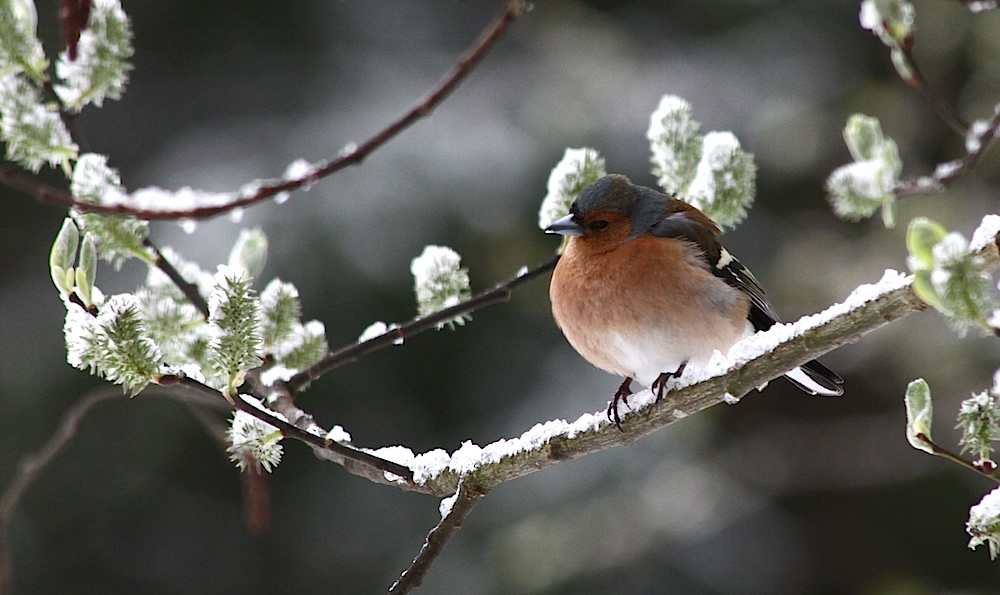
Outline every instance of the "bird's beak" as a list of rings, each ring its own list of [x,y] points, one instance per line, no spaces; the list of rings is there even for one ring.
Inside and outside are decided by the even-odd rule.
[[[579,237],[584,235],[584,229],[579,223],[574,220],[572,215],[567,215],[545,228],[544,232],[550,234],[557,234],[565,236],[572,236]]]

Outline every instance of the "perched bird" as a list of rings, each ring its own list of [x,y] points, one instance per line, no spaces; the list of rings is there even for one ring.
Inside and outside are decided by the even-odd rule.
[[[549,288],[554,319],[571,345],[588,361],[604,371],[626,377],[609,405],[608,416],[620,427],[618,401],[627,401],[633,379],[651,388],[661,399],[667,379],[680,376],[687,362],[703,367],[717,350],[724,354],[741,339],[775,324],[779,319],[756,278],[717,241],[722,230],[707,216],[692,205],[654,190],[633,184],[626,176],[608,175],[587,186],[573,203],[569,214],[546,228],[544,232],[569,236],[569,241],[554,270]],[[843,394],[843,379],[817,361],[811,361],[784,374],[795,386],[810,394],[834,396]]]

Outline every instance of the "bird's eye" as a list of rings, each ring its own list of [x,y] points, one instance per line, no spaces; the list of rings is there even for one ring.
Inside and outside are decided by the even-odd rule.
[[[591,228],[599,231],[605,229],[609,226],[609,222],[605,220],[598,220],[591,223]]]

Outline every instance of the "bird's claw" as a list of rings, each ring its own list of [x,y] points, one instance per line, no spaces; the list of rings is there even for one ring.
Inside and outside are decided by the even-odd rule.
[[[656,393],[656,401],[657,403],[661,401],[666,390],[666,385],[667,381],[673,378],[679,378],[683,373],[688,362],[682,362],[680,366],[673,372],[665,372],[660,374],[651,386],[651,390]]]
[[[616,391],[610,404],[607,413],[609,421],[613,421],[620,431],[624,431],[621,424],[621,419],[618,410],[618,405],[621,401],[628,408],[627,397],[633,394],[630,387],[632,379],[627,377],[622,383]]]

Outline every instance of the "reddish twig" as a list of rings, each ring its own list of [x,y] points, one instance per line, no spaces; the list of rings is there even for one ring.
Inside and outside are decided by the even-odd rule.
[[[390,588],[388,592],[392,594],[403,594],[408,593],[421,584],[430,567],[450,540],[460,528],[472,510],[485,494],[468,488],[466,484],[462,482],[450,509],[436,526],[430,531],[422,547],[407,569],[402,573],[400,577]]]
[[[154,252],[156,259],[154,265],[163,272],[202,315],[208,320],[209,314],[209,310],[208,303],[198,290],[197,286],[184,278],[172,263],[168,260],[157,246],[152,241],[147,238],[144,242],[145,246]]]
[[[306,388],[315,379],[343,364],[355,361],[359,358],[421,332],[434,328],[445,322],[487,306],[509,300],[513,290],[551,271],[558,260],[557,256],[506,281],[476,295],[466,301],[424,317],[416,317],[401,325],[392,327],[382,334],[363,342],[349,344],[329,353],[311,367],[296,374],[286,383],[288,391],[294,394]]]
[[[912,38],[908,38],[899,48],[911,76],[903,78],[907,85],[921,93],[941,119],[955,132],[961,136],[965,135],[969,128],[969,124],[958,115],[944,98],[928,81],[917,64],[912,52],[913,46]]]
[[[28,174],[10,166],[0,167],[0,182],[31,196],[40,203],[94,213],[128,215],[148,220],[199,219],[208,218],[308,186],[344,168],[361,163],[369,155],[416,122],[427,116],[464,80],[511,24],[526,12],[529,3],[525,0],[508,0],[505,10],[484,30],[454,68],[426,95],[401,116],[355,148],[317,166],[309,175],[297,179],[268,181],[255,185],[254,191],[245,193],[233,192],[232,199],[221,204],[181,210],[149,210],[133,208],[123,204],[105,205],[80,201],[67,192],[45,184]]]
[[[975,472],[1000,484],[1000,472],[996,468],[989,470],[983,468],[965,459],[940,446],[923,433],[917,433],[916,437],[930,448],[933,454],[951,461],[965,468]]]
[[[319,435],[308,432],[289,422],[250,404],[241,398],[236,398],[230,405],[230,409],[240,410],[275,427],[287,437],[298,440],[326,453],[328,458],[342,465],[350,472],[378,483],[400,486],[399,482],[386,477],[387,473],[403,479],[411,489],[420,490],[413,482],[413,472],[409,468],[378,457],[356,448],[327,439]],[[164,376],[159,379],[160,386],[172,386],[179,385],[220,402],[225,402],[222,393],[194,379],[184,376]]]
[[[996,110],[992,118],[986,121],[981,131],[976,135],[970,148],[968,136],[966,143],[967,152],[965,157],[938,165],[933,175],[920,177],[900,183],[893,192],[897,198],[905,198],[911,196],[937,194],[941,193],[957,179],[972,172],[993,143],[1000,131],[1000,110]],[[970,134],[977,132],[973,130]]]

